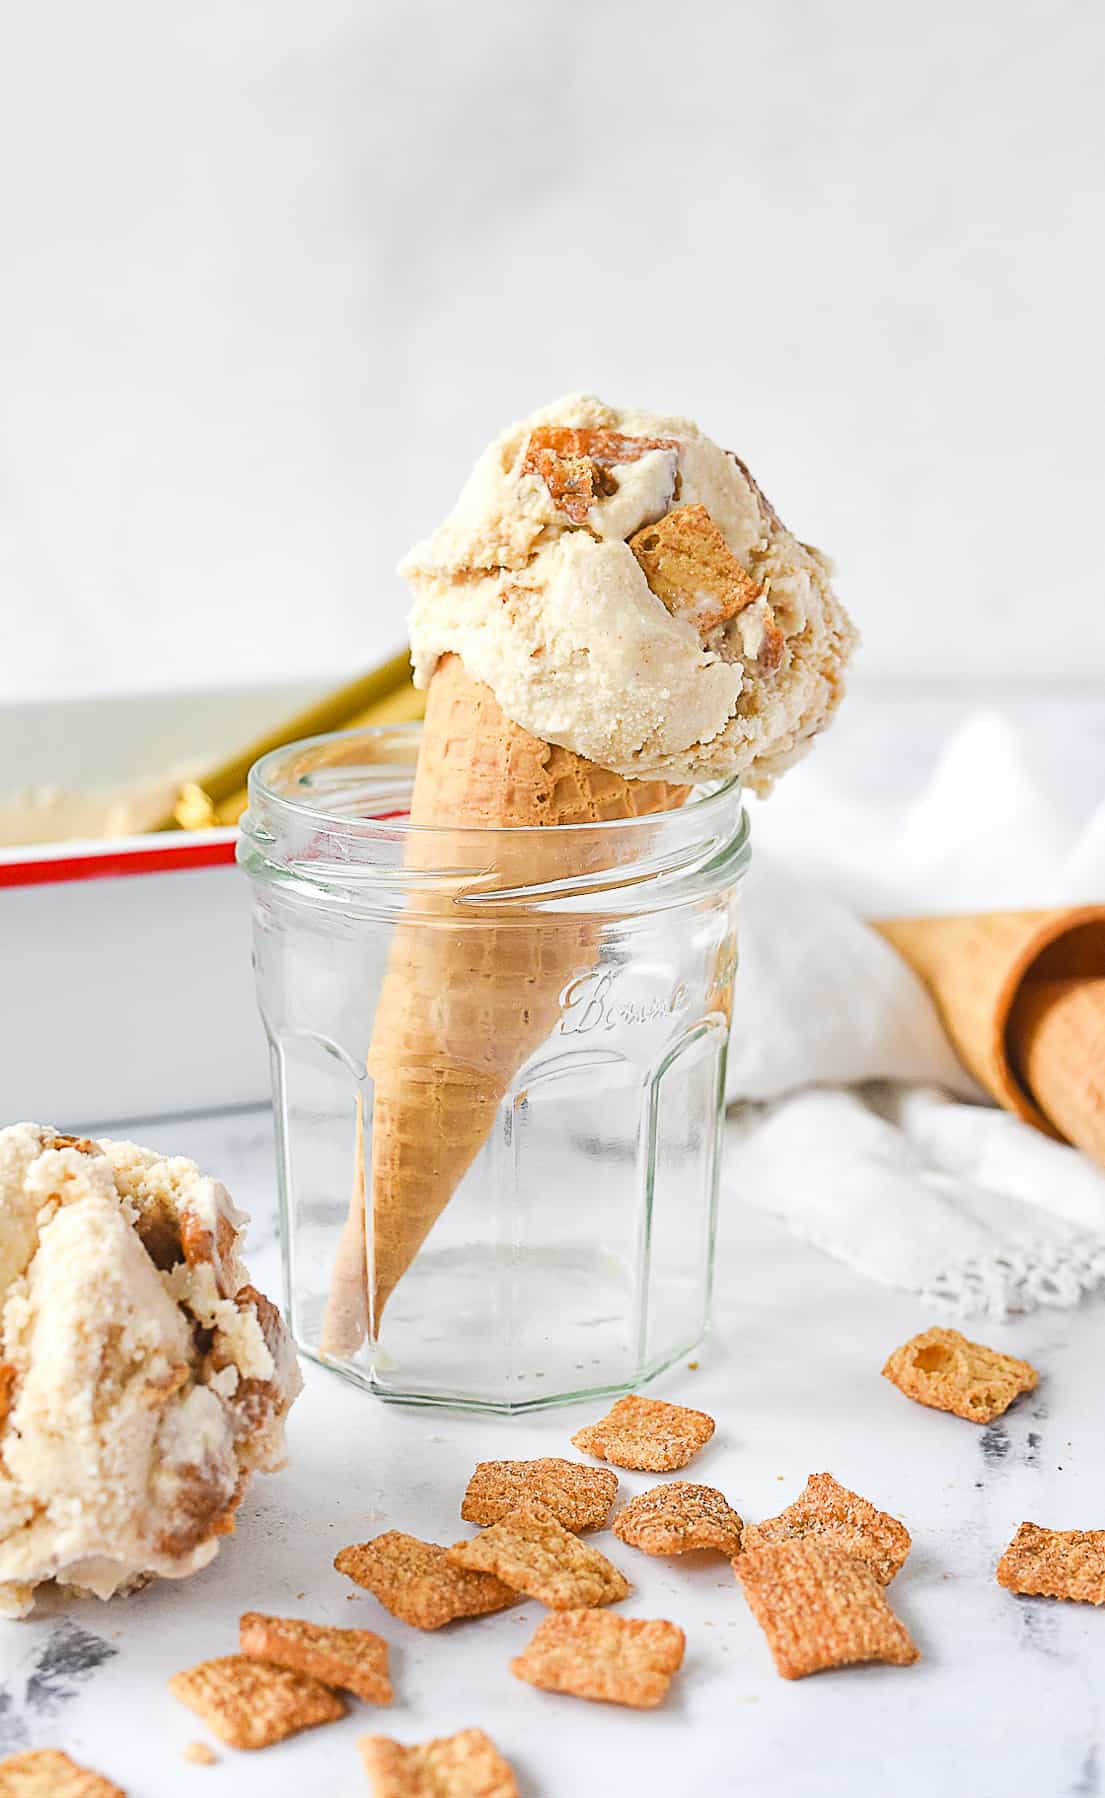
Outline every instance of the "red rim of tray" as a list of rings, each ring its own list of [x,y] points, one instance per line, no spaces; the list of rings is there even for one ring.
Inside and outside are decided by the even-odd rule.
[[[189,833],[185,839],[178,833],[167,833],[157,840],[139,839],[122,840],[98,846],[84,842],[44,845],[37,852],[0,852],[0,889],[37,886],[109,878],[125,878],[175,871],[202,869],[234,863],[238,829],[231,826],[209,831]],[[377,822],[408,816],[405,809],[376,815]]]
[[[167,838],[157,842],[113,843],[95,849],[84,843],[68,847],[51,845],[49,854],[23,853],[19,859],[6,860],[0,855],[0,889],[54,884],[104,878],[130,877],[231,864],[234,859],[237,830],[229,828],[204,834],[201,841]]]

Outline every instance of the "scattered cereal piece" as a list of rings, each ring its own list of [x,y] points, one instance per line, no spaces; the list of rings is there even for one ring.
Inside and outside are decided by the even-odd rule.
[[[812,1536],[829,1541],[866,1561],[882,1586],[890,1583],[906,1560],[911,1548],[911,1536],[903,1524],[859,1495],[841,1486],[829,1473],[811,1474],[801,1496],[774,1518],[746,1527],[743,1546],[748,1550],[791,1539]]]
[[[936,1327],[917,1335],[891,1354],[882,1373],[906,1395],[920,1403],[985,1425],[1003,1414],[1018,1395],[1035,1389],[1039,1376],[1031,1364],[969,1340],[956,1330]]]
[[[722,532],[705,506],[697,504],[674,508],[660,520],[641,529],[628,539],[628,545],[639,564],[650,588],[672,615],[688,619],[699,632],[707,632],[726,622],[759,598],[760,590],[729,547]]]
[[[238,1655],[208,1661],[173,1676],[168,1683],[174,1696],[200,1716],[218,1738],[233,1748],[253,1750],[270,1745],[304,1729],[336,1720],[345,1714],[344,1703],[323,1685],[301,1673]]]
[[[634,1497],[614,1519],[613,1534],[651,1556],[674,1555],[697,1549],[714,1549],[733,1558],[741,1550],[743,1519],[730,1507],[722,1493],[712,1487],[675,1480]]]
[[[918,1651],[908,1631],[892,1611],[869,1565],[826,1540],[807,1536],[743,1552],[732,1564],[754,1615],[764,1633],[780,1676],[790,1679],[854,1663],[877,1661],[904,1666],[918,1659]]]
[[[484,1526],[494,1524],[520,1505],[536,1500],[550,1510],[565,1528],[575,1533],[604,1527],[618,1490],[617,1476],[610,1471],[553,1457],[526,1461],[493,1461],[479,1463],[468,1485],[461,1509],[461,1519]]]
[[[1096,1604],[1105,1604],[1105,1530],[1063,1531],[1050,1529],[1023,1521],[1001,1558],[996,1575],[999,1584],[1016,1593]]]
[[[240,1653],[309,1675],[324,1684],[351,1692],[366,1702],[379,1705],[390,1705],[394,1696],[388,1673],[388,1644],[373,1631],[330,1627],[297,1620],[246,1612],[240,1619]]]
[[[344,1548],[333,1561],[336,1569],[370,1591],[387,1610],[412,1626],[432,1631],[456,1619],[492,1613],[516,1602],[516,1591],[486,1573],[465,1571],[447,1559],[445,1547],[425,1542],[399,1531],[388,1531],[369,1542]]]
[[[554,1610],[596,1606],[615,1602],[628,1595],[629,1583],[599,1551],[564,1528],[550,1511],[535,1503],[519,1507],[472,1539],[455,1544],[448,1552],[452,1565],[493,1574],[510,1588],[536,1598]]]
[[[0,1798],[126,1798],[124,1791],[103,1777],[79,1766],[60,1750],[46,1749],[19,1753],[0,1762]]]
[[[212,1749],[204,1742],[197,1740],[188,1744],[182,1752],[182,1757],[193,1764],[205,1766],[217,1765],[217,1757]]]
[[[703,1412],[667,1402],[631,1395],[618,1400],[602,1420],[577,1432],[571,1439],[577,1449],[618,1466],[641,1471],[671,1471],[683,1468],[714,1434],[715,1421]]]
[[[684,1657],[685,1633],[667,1620],[627,1619],[608,1612],[572,1609],[544,1619],[525,1651],[511,1662],[511,1671],[522,1680],[545,1690],[563,1692],[587,1699],[617,1703],[636,1708],[653,1708],[662,1702]]]
[[[467,1729],[451,1736],[408,1747],[383,1736],[362,1737],[359,1746],[374,1798],[518,1798],[518,1790],[511,1768],[482,1729]]]

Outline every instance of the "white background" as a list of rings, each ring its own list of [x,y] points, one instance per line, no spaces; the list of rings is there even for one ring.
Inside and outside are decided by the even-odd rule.
[[[795,530],[835,553],[842,591],[865,630],[867,675],[1102,677],[1105,668],[1099,532],[1105,268],[1101,226],[1105,14],[1090,1],[930,0],[919,9],[872,0],[742,0],[718,6],[657,0],[375,0],[7,0],[0,29],[3,271],[0,302],[0,696],[356,668],[402,640],[405,596],[393,563],[443,512],[476,450],[504,422],[570,387],[691,414],[749,460]]]

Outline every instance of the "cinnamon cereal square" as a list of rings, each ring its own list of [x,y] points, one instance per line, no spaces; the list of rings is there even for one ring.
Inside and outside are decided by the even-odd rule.
[[[559,1612],[543,1621],[523,1653],[511,1662],[511,1671],[519,1678],[542,1689],[635,1708],[654,1708],[665,1699],[673,1676],[682,1663],[685,1645],[684,1632],[671,1622],[620,1617],[609,1612],[584,1609]]]
[[[516,1602],[516,1591],[484,1571],[471,1571],[447,1559],[446,1548],[391,1530],[366,1543],[343,1548],[334,1560],[335,1568],[372,1593],[387,1611],[416,1628],[431,1631],[455,1620],[497,1612]]]
[[[612,1471],[556,1458],[543,1458],[526,1461],[492,1461],[479,1463],[468,1485],[461,1508],[461,1519],[483,1526],[493,1525],[517,1507],[535,1500],[552,1512],[564,1528],[576,1533],[603,1528],[618,1490],[618,1478]]]
[[[572,1443],[582,1451],[620,1467],[643,1471],[661,1472],[682,1469],[714,1434],[715,1421],[701,1411],[663,1401],[631,1395],[618,1400],[604,1418],[572,1435]]]
[[[745,1527],[744,1549],[759,1548],[775,1542],[810,1536],[840,1547],[866,1561],[881,1585],[888,1585],[904,1563],[911,1549],[911,1537],[904,1525],[857,1494],[840,1485],[829,1473],[811,1474],[800,1497],[776,1517]]]
[[[0,1762],[0,1798],[127,1798],[124,1790],[97,1774],[81,1767],[61,1750],[43,1749],[18,1753]]]
[[[1023,1521],[999,1562],[996,1575],[999,1584],[1020,1595],[1042,1596],[1097,1605],[1105,1603],[1105,1530],[1054,1530]]]
[[[629,1583],[599,1551],[563,1527],[549,1510],[535,1504],[515,1510],[471,1540],[457,1543],[447,1553],[453,1566],[493,1575],[515,1590],[536,1598],[554,1610],[597,1606],[616,1602],[628,1595]]]
[[[678,1555],[693,1550],[715,1550],[732,1558],[741,1551],[743,1520],[716,1488],[673,1480],[634,1497],[615,1518],[612,1532],[625,1542],[652,1556]]]
[[[488,1736],[481,1729],[466,1729],[454,1735],[407,1747],[384,1736],[362,1737],[359,1745],[373,1798],[518,1798],[518,1789],[511,1769]]]
[[[1019,1395],[1037,1387],[1038,1371],[1026,1362],[971,1341],[954,1329],[935,1327],[912,1338],[890,1355],[882,1374],[914,1401],[986,1425],[1002,1415]]]
[[[867,1563],[824,1540],[807,1536],[743,1552],[732,1564],[754,1615],[764,1633],[780,1676],[790,1680],[842,1666],[872,1661],[903,1665],[915,1662],[919,1653],[908,1631],[892,1611],[876,1578]]]
[[[249,1612],[240,1617],[240,1653],[303,1673],[326,1685],[348,1691],[370,1704],[390,1705],[394,1697],[388,1670],[388,1644],[373,1631],[330,1627],[296,1619],[275,1617]]]
[[[251,1750],[266,1747],[302,1730],[337,1720],[346,1713],[344,1703],[323,1685],[304,1674],[238,1654],[209,1661],[172,1676],[168,1688],[178,1700],[193,1710],[224,1743],[236,1749]]]

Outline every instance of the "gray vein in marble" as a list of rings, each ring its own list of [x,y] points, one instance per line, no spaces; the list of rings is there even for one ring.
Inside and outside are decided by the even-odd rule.
[[[1100,1751],[1098,1741],[1092,1740],[1088,1747],[1078,1774],[1074,1782],[1068,1789],[1068,1798],[1098,1798],[1102,1791]]]
[[[15,1706],[11,1691],[5,1686],[0,1688],[0,1754],[12,1753],[27,1746],[29,1742],[29,1734],[24,1717]]]
[[[52,1715],[77,1694],[80,1684],[91,1677],[102,1665],[117,1654],[117,1648],[102,1638],[66,1619],[53,1629],[45,1645],[39,1652],[26,1684],[25,1701],[29,1709],[42,1715]]]
[[[27,1658],[22,1703],[17,1703],[11,1684],[0,1686],[0,1753],[11,1753],[30,1744],[35,1719],[56,1717],[75,1698],[97,1671],[116,1656],[119,1650],[110,1642],[66,1618],[52,1627],[46,1640]]]
[[[982,1457],[988,1469],[999,1470],[1009,1455],[1010,1442],[1006,1426],[1000,1420],[986,1426],[982,1431],[979,1444]]]

